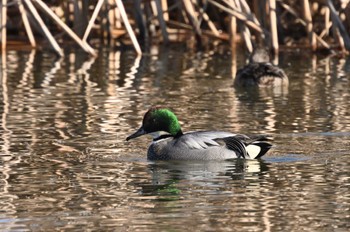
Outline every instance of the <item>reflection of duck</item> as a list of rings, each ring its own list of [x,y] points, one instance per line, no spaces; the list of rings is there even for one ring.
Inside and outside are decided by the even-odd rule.
[[[209,161],[187,160],[158,161],[156,161],[149,163],[149,167],[152,173],[153,184],[160,183],[164,183],[168,180],[197,180],[202,178],[204,180],[214,179],[220,176],[231,176],[231,179],[244,179],[245,175],[249,176],[258,174],[268,169],[267,165],[262,159],[256,160],[252,160],[235,159],[231,160],[224,160],[215,162]]]
[[[265,139],[252,140],[246,136],[227,132],[217,131],[206,131],[183,133],[177,118],[173,112],[165,108],[152,107],[144,116],[141,128],[133,134],[126,138],[129,140],[147,134],[151,134],[154,139],[148,150],[148,159],[153,160],[220,160],[236,158],[246,158],[250,159],[259,158],[265,154],[270,149],[271,145],[263,140]]]
[[[234,83],[234,85],[238,87],[257,86],[271,86],[275,87],[284,86],[288,85],[289,81],[287,76],[282,69],[270,63],[270,59],[268,53],[266,49],[260,48],[256,48],[250,57],[249,62],[247,65],[237,71]]]
[[[269,170],[268,164],[261,160],[251,160],[235,159],[233,160],[227,160],[214,162],[210,161],[199,161],[181,160],[159,161],[155,161],[148,164],[149,169],[152,174],[152,183],[147,183],[142,185],[142,191],[144,195],[156,195],[154,194],[165,196],[168,198],[176,199],[176,196],[183,191],[184,185],[179,183],[186,183],[185,185],[192,185],[207,187],[211,185],[216,187],[219,185],[225,186],[227,180],[242,180],[246,178],[250,180],[261,178],[260,174]]]

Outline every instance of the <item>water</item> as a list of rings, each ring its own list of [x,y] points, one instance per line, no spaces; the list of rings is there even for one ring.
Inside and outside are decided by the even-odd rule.
[[[179,45],[168,48],[153,48],[144,57],[136,57],[132,51],[118,51],[110,49],[101,49],[97,58],[90,58],[81,52],[67,51],[64,58],[58,59],[52,53],[28,51],[8,51],[2,59],[0,107],[1,118],[0,137],[0,231],[100,230],[129,231],[182,231],[187,230],[208,231],[348,231],[350,227],[350,110],[350,60],[337,57],[312,56],[303,52],[284,52],[279,58],[279,65],[284,68],[290,79],[290,87],[282,91],[262,90],[258,92],[237,91],[232,86],[232,73],[245,62],[244,52],[239,50],[234,56],[225,47],[203,52],[186,51],[186,46]],[[150,162],[146,160],[146,150],[151,138],[145,137],[126,143],[125,138],[139,127],[144,113],[151,105],[165,105],[173,108],[180,120],[184,131],[210,129],[217,129],[248,134],[266,134],[273,138],[274,147],[262,160],[213,162]]]

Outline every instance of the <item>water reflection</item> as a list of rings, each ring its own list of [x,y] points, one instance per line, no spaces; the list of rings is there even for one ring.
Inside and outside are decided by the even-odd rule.
[[[234,160],[230,161],[212,162],[173,161],[167,162],[161,161],[149,164],[149,168],[152,173],[152,185],[166,184],[168,182],[181,181],[179,180],[194,181],[193,185],[202,184],[197,181],[208,181],[216,178],[220,176],[228,176],[233,179],[237,180],[246,178],[245,176],[254,174],[266,171],[266,167],[263,161],[253,160],[246,161],[242,160]],[[216,183],[219,185],[224,183]]]
[[[184,123],[185,129],[222,129],[245,133],[266,133],[318,131],[344,131],[349,129],[349,117],[347,109],[349,82],[345,72],[348,62],[343,59],[308,57],[292,54],[282,54],[281,64],[291,77],[291,85],[287,91],[278,93],[267,89],[249,92],[232,89],[232,73],[235,65],[242,66],[245,58],[238,52],[234,53],[236,59],[228,60],[226,54],[210,53],[185,53],[182,47],[177,50],[162,48],[158,50],[153,48],[151,53],[143,57],[137,57],[127,52],[114,51],[102,52],[100,57],[96,60],[79,53],[70,53],[64,58],[58,60],[48,54],[37,53],[21,53],[9,52],[8,57],[9,73],[2,69],[2,82],[4,110],[3,119],[7,122],[20,120],[25,128],[28,123],[32,125],[31,133],[38,128],[45,128],[52,138],[67,140],[90,135],[97,131],[112,134],[116,131],[124,133],[138,124],[135,119],[140,117],[149,106],[156,104],[169,105],[175,109]],[[39,137],[35,132],[30,137]],[[11,75],[9,84],[7,75]],[[200,114],[201,120],[196,120]],[[18,130],[17,124],[13,129]]]
[[[331,230],[348,227],[349,191],[349,134],[350,116],[347,110],[349,100],[349,60],[332,57],[319,57],[296,53],[282,53],[279,62],[290,78],[289,91],[277,92],[269,90],[241,91],[233,88],[232,72],[244,64],[245,56],[238,50],[233,56],[222,48],[214,51],[186,52],[186,46],[167,47],[154,47],[149,54],[138,58],[132,51],[101,50],[98,58],[91,58],[80,52],[67,51],[65,58],[58,59],[50,53],[10,51],[2,55],[0,109],[1,115],[0,140],[0,204],[1,208],[0,227],[6,230],[38,230],[95,228],[141,230],[183,230],[193,228],[204,230],[279,230],[288,231],[306,228]],[[134,143],[125,143],[125,137],[138,127],[144,113],[149,106],[158,104],[171,106],[178,116],[185,131],[193,130],[216,129],[248,134],[267,134],[274,138],[272,151],[263,161],[189,162],[162,162],[150,163],[146,161],[146,151],[150,138],[141,138]]]

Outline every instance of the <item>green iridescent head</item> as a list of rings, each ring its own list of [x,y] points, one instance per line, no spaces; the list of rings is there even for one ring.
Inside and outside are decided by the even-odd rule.
[[[128,137],[127,136],[127,140],[129,140],[140,136],[146,134],[157,132],[166,132],[174,137],[182,135],[181,127],[175,114],[169,109],[168,108],[152,107],[144,116],[141,128],[136,132]]]

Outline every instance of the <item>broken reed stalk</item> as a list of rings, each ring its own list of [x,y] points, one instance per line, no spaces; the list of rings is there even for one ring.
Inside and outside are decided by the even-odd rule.
[[[100,10],[104,2],[104,0],[99,0],[97,3],[97,4],[94,10],[90,20],[84,34],[82,41],[86,41],[91,31],[92,27],[94,24],[99,12],[100,12]]]
[[[309,0],[303,0],[303,8],[304,16],[306,23],[307,23],[306,28],[308,34],[309,40],[311,47],[312,51],[316,51],[317,47],[316,40],[314,35],[313,30],[312,16],[310,7]]]
[[[279,47],[278,38],[277,24],[276,7],[276,0],[269,0],[269,6],[270,22],[271,38],[271,42],[274,55],[278,54]]]
[[[211,20],[206,12],[202,9],[201,9],[199,13],[200,16],[207,22],[208,26],[215,36],[220,37],[220,33],[213,22]],[[198,8],[199,7],[197,3],[195,2],[192,3],[195,4],[196,4]]]
[[[63,56],[63,52],[62,50],[55,39],[52,35],[48,28],[46,26],[44,22],[37,11],[34,6],[30,0],[23,0],[26,4],[29,10],[40,26],[43,31],[45,35],[56,52],[61,56]]]
[[[263,29],[253,21],[249,20],[247,16],[241,12],[236,9],[237,8],[232,8],[230,9],[221,4],[214,0],[208,0],[208,2],[222,10],[231,15],[242,21],[248,26],[254,30],[262,34],[264,33]]]
[[[251,10],[249,5],[246,0],[240,0],[240,5],[242,9],[242,11],[246,14],[248,18],[261,28],[263,28],[260,23],[256,16]],[[254,34],[258,34],[258,37],[262,39],[265,39],[265,33],[256,33]],[[223,0],[226,1],[228,0]],[[254,31],[252,32],[254,33]]]
[[[244,8],[244,11],[253,22],[260,27],[261,27],[259,20],[257,18],[254,13],[252,13],[248,3],[247,4],[246,0],[240,0],[241,6],[243,10]],[[262,38],[264,38],[264,34],[260,34],[262,35]]]
[[[195,10],[193,4],[191,0],[183,0],[182,2],[184,6],[184,11],[185,11],[190,23],[192,26],[197,37],[198,38],[200,38],[201,34],[201,31],[200,26],[198,20],[196,16]]]
[[[7,35],[6,32],[7,14],[7,0],[2,0],[1,11],[2,14],[1,19],[1,36],[2,50],[5,50],[6,48],[7,39],[6,36]]]
[[[208,26],[215,36],[216,35],[218,37],[220,36],[220,32],[219,31],[216,27],[214,23],[210,19],[207,13],[203,12],[202,17],[203,15],[203,19],[207,22]]]
[[[246,45],[246,47],[249,53],[252,53],[253,51],[253,45],[251,39],[251,34],[249,28],[243,23],[241,26],[241,33]],[[240,11],[242,11],[241,4],[239,0],[234,0],[236,1],[232,2],[231,6],[239,10]]]
[[[26,10],[25,10],[23,5],[21,1],[18,1],[18,5],[19,9],[22,19],[26,32],[27,35],[29,40],[32,47],[36,47],[36,44],[34,36],[32,31],[31,28],[27,15]]]
[[[133,44],[136,51],[140,56],[142,54],[142,50],[141,49],[134,33],[128,19],[123,3],[121,0],[115,0],[117,6],[120,12],[121,16],[122,20],[123,19],[125,27],[128,32]]]
[[[81,46],[81,48],[91,55],[96,55],[96,53],[92,47],[84,41],[79,38],[74,31],[63,22],[47,5],[40,0],[36,0],[36,2],[46,14],[47,14],[69,35],[72,39],[76,41],[79,46]]]

